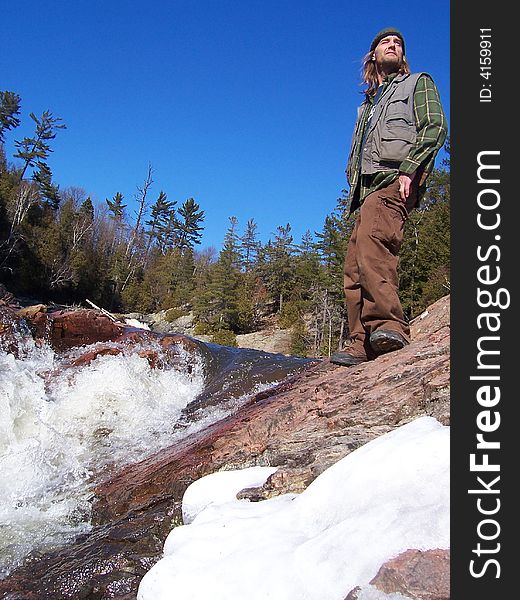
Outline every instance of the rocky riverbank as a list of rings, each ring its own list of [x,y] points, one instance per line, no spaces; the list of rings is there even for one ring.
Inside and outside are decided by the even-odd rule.
[[[149,314],[135,313],[117,315],[123,322],[127,319],[142,323],[153,331],[164,333],[169,333],[173,332],[192,337],[204,342],[210,342],[212,336],[197,333],[196,324],[193,313],[189,312],[176,316],[176,309],[171,309]],[[236,334],[236,341],[238,348],[244,348],[255,349],[272,353],[290,354],[292,329],[282,328],[277,325],[275,315],[264,317],[263,326],[257,331],[245,334]]]
[[[96,525],[92,533],[84,536],[68,547],[54,553],[38,557],[0,582],[0,597],[12,600],[24,598],[111,598],[134,599],[141,577],[160,557],[163,541],[173,525],[180,522],[180,501],[187,486],[200,477],[218,470],[258,465],[278,466],[278,470],[259,488],[244,490],[238,496],[256,501],[288,492],[301,492],[323,471],[349,453],[372,439],[422,415],[433,416],[443,424],[449,425],[449,296],[438,301],[412,323],[412,343],[402,350],[348,369],[336,366],[325,360],[311,363],[298,375],[289,378],[274,388],[255,395],[236,413],[186,438],[180,443],[136,464],[130,466],[97,485],[94,512]],[[417,554],[418,549],[410,548],[410,554],[383,568],[384,574],[372,584],[385,592],[400,592],[411,598],[449,598],[449,591],[426,593],[431,578],[446,582],[449,552]],[[64,317],[62,325],[50,327],[60,344],[68,337]],[[106,340],[122,334],[117,325],[107,323]],[[97,322],[94,334],[105,336],[99,331],[100,315],[91,313]],[[350,600],[357,598],[356,590],[344,590]],[[3,331],[6,340],[10,331],[4,320]],[[35,328],[38,319],[25,315]],[[200,344],[181,337],[183,344]]]

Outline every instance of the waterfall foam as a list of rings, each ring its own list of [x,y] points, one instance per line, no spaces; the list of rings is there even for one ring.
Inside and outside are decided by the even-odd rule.
[[[191,368],[152,369],[147,359],[133,352],[98,357],[86,366],[63,368],[62,360],[48,345],[38,346],[29,339],[18,357],[0,350],[0,504],[0,577],[5,576],[32,551],[46,551],[89,529],[91,486],[93,479],[105,470],[140,460],[172,443],[172,433],[182,411],[203,389],[204,379],[201,364]]]

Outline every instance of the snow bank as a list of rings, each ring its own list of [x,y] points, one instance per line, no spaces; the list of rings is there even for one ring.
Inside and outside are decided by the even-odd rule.
[[[341,460],[323,473],[300,495],[286,495],[256,503],[236,500],[235,495],[241,489],[261,484],[273,471],[260,468],[222,472],[203,478],[188,488],[183,503],[183,513],[190,524],[175,528],[165,541],[164,556],[143,578],[138,592],[138,600],[242,600],[342,600],[354,586],[366,586],[384,562],[409,549],[449,548],[449,429],[430,417],[422,417],[370,442]]]

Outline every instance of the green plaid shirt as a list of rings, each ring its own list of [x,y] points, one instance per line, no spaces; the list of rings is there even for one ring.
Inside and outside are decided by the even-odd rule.
[[[349,196],[351,211],[359,206],[367,195],[390,184],[396,180],[400,173],[411,175],[419,169],[419,178],[418,201],[423,197],[426,187],[426,179],[433,168],[436,154],[442,146],[446,138],[447,132],[447,123],[441,103],[438,91],[433,81],[429,76],[421,75],[418,79],[414,95],[414,109],[417,131],[417,140],[407,157],[401,164],[399,170],[388,170],[369,175],[360,175],[360,157],[364,135],[370,111],[374,102],[374,98],[369,98],[363,111],[356,135],[354,153],[357,163],[354,170],[354,180],[350,182],[350,192]],[[391,74],[382,85],[385,86],[379,96],[383,95],[386,88],[397,74]]]

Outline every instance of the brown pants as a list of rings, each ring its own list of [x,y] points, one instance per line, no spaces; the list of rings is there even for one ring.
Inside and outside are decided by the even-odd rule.
[[[344,265],[344,286],[350,333],[350,339],[364,343],[367,348],[368,336],[379,329],[397,331],[409,340],[410,330],[407,322],[404,317],[398,294],[399,283],[397,274],[398,256],[403,237],[405,223],[408,217],[408,212],[415,205],[416,193],[414,188],[405,204],[399,197],[399,180],[367,196],[363,202],[348,245]]]

